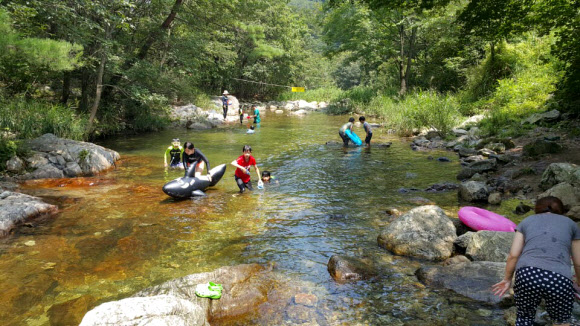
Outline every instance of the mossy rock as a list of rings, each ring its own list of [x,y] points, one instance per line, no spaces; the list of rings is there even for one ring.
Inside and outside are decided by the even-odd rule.
[[[561,145],[555,142],[542,139],[538,139],[533,142],[524,146],[523,151],[524,155],[534,157],[532,156],[537,156],[545,154],[552,154],[561,152],[563,148]]]

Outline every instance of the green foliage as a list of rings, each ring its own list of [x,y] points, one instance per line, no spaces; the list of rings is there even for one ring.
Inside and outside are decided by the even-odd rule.
[[[559,71],[558,60],[550,56],[550,49],[554,40],[552,36],[538,37],[531,33],[519,42],[503,45],[502,50],[496,55],[496,59],[502,61],[509,72],[504,78],[497,80],[497,87],[487,96],[473,104],[480,110],[488,111],[488,116],[482,123],[483,131],[493,135],[500,133],[513,135],[523,131],[519,126],[521,119],[527,116],[544,110],[546,104],[556,90],[556,86],[563,74]],[[468,85],[467,90],[470,91],[476,83]]]
[[[382,95],[374,98],[369,104],[364,113],[379,116],[386,118],[386,124],[391,128],[396,130],[400,135],[409,135],[413,129],[432,128],[439,131],[443,138],[455,125],[460,117],[459,106],[455,98],[450,95],[442,95],[432,91],[418,91],[410,94],[400,101],[394,100],[390,97]]]
[[[3,134],[0,134],[0,171],[6,170],[6,162],[15,155],[17,154],[17,150],[18,148],[17,144],[14,140],[10,139]]]
[[[34,138],[46,133],[52,133],[60,137],[79,140],[83,140],[87,137],[85,131],[87,120],[86,116],[77,114],[73,109],[53,104],[34,100],[16,99],[9,101],[5,100],[0,103],[0,125],[12,132],[17,134],[18,138]]]
[[[87,162],[90,158],[91,152],[86,149],[84,149],[80,151],[78,155],[79,162]]]
[[[334,87],[328,87],[324,88],[308,89],[303,92],[295,92],[287,91],[278,95],[277,100],[280,101],[291,101],[298,100],[302,99],[310,102],[313,101],[324,101],[329,102],[342,96],[343,91],[338,88]]]

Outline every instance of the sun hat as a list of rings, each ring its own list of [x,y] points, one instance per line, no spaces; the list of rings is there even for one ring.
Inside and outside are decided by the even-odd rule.
[[[227,90],[224,90],[223,95],[228,95],[229,94]]]

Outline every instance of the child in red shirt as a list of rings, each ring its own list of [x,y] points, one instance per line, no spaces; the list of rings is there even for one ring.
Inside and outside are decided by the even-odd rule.
[[[252,185],[250,179],[250,167],[254,165],[258,178],[260,178],[260,173],[255,160],[253,156],[251,156],[252,148],[248,145],[243,146],[243,155],[230,163],[237,168],[234,177],[239,188],[242,194],[247,187],[251,192],[253,190]]]

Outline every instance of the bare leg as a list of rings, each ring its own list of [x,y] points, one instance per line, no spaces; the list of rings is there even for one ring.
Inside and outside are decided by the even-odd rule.
[[[200,177],[205,167],[205,163],[202,161],[196,165],[195,172],[195,177]]]

